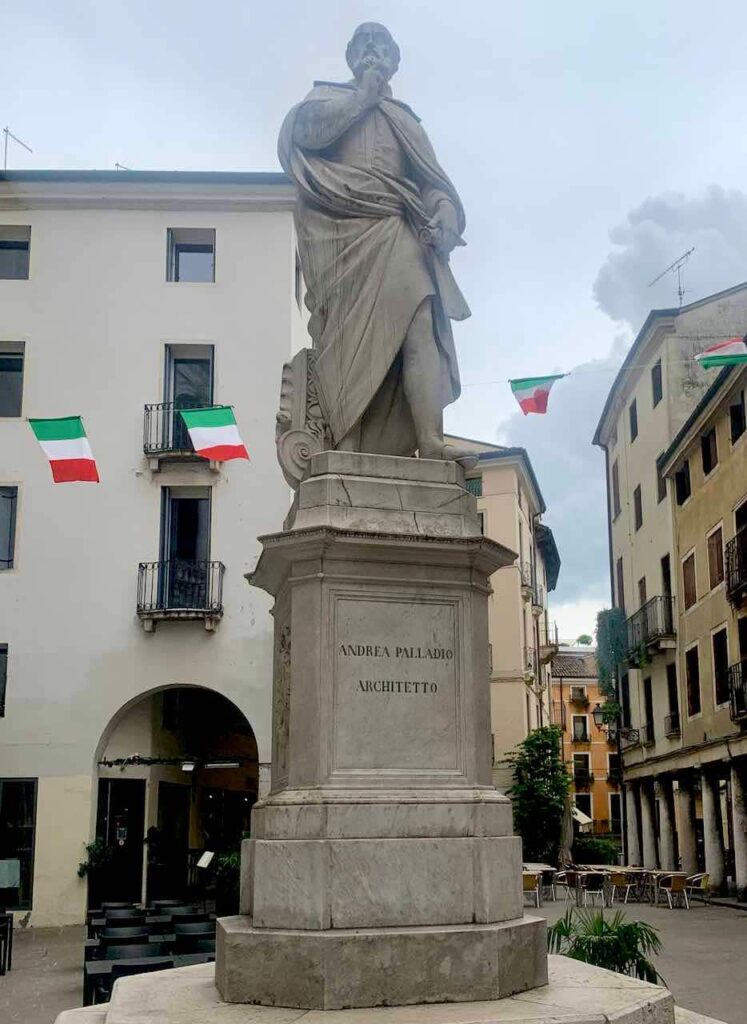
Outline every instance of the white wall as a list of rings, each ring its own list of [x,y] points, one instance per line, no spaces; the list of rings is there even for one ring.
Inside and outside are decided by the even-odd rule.
[[[269,597],[249,587],[244,578],[259,557],[258,535],[280,529],[290,498],[275,458],[274,427],[281,367],[304,328],[293,295],[294,236],[291,211],[104,209],[0,210],[0,223],[32,224],[30,280],[0,282],[0,340],[26,341],[23,416],[83,415],[102,483],[57,485],[27,423],[0,419],[0,483],[19,484],[15,568],[0,574],[0,640],[10,645],[6,718],[0,721],[0,777],[40,777],[33,923],[60,923],[83,912],[79,889],[68,889],[93,824],[90,796],[98,743],[112,716],[135,697],[160,686],[194,683],[221,691],[243,711],[256,733],[260,761],[270,761],[272,623]],[[224,617],[212,635],[198,622],[165,622],[146,635],[135,613],[138,562],[158,559],[161,486],[184,484],[213,486],[211,558],[225,562]],[[164,345],[177,342],[215,345],[215,403],[232,404],[252,461],[226,463],[216,475],[204,464],[151,472],[142,451],[143,404],[163,400]],[[216,280],[214,284],[166,283],[166,232],[169,227],[216,228]],[[64,821],[64,842],[52,839],[64,805],[74,810]]]

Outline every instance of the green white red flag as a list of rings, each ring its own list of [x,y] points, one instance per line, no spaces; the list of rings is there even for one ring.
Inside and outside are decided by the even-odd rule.
[[[77,416],[49,419],[30,419],[29,423],[42,449],[49,460],[53,478],[55,483],[82,481],[87,482],[99,482],[97,467],[81,418]]]
[[[207,459],[218,461],[226,461],[239,458],[250,459],[247,450],[239,434],[233,410],[230,406],[216,406],[207,408],[180,411],[196,454]]]
[[[550,391],[554,382],[562,378],[566,374],[556,374],[547,376],[515,379],[509,380],[512,391],[525,415],[532,413],[543,414],[547,413],[547,407]]]
[[[693,358],[705,369],[720,366],[747,364],[747,345],[742,337],[733,337],[710,346]]]

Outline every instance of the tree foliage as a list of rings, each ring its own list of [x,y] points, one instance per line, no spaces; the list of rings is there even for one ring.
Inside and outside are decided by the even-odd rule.
[[[582,634],[576,638],[576,643],[579,645],[589,646],[593,644],[593,639],[591,635],[587,634]]]
[[[563,816],[569,790],[570,780],[561,756],[561,732],[558,726],[547,726],[535,730],[509,755],[508,760],[513,769],[514,783],[509,793],[513,802],[514,824],[523,841],[523,856],[525,860],[557,863]]]
[[[656,984],[661,979],[650,957],[660,953],[662,946],[656,928],[644,922],[628,920],[622,911],[617,911],[608,919],[602,912],[584,909],[566,911],[565,917],[548,927],[549,951]]]
[[[596,631],[597,647],[597,671],[600,689],[605,696],[612,700],[616,699],[616,690],[617,670],[626,655],[628,646],[627,627],[624,611],[619,608],[601,610],[598,614]]]

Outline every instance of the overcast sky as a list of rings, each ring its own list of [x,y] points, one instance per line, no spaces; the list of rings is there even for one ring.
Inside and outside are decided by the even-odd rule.
[[[492,0],[274,0],[212,0],[1,0],[3,51],[0,63],[0,121],[33,147],[33,155],[12,146],[9,167],[113,168],[116,160],[134,169],[277,170],[276,135],[283,116],[316,79],[346,80],[345,45],[355,25],[364,20],[381,20],[392,30],[402,49],[402,63],[392,88],[418,112],[467,209],[467,248],[456,252],[452,265],[474,315],[455,327],[464,395],[447,413],[447,428],[463,435],[529,447],[564,561],[554,606],[563,636],[593,631],[595,611],[609,599],[602,454],[589,445],[603,399],[629,343],[651,307],[677,305],[676,280],[670,276],[651,289],[647,283],[686,249],[697,246],[685,276],[686,302],[747,278],[747,156],[745,124],[747,5],[710,0],[609,0],[566,4],[545,0],[514,4]],[[506,384],[486,382],[577,368],[586,371],[556,384],[547,417],[521,417]]]

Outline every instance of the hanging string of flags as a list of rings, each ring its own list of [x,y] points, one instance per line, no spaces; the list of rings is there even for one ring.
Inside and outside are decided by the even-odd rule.
[[[508,379],[507,381],[524,415],[533,413],[546,415],[550,390],[555,382],[565,377],[588,371],[576,371],[537,377]],[[747,349],[745,338],[735,337],[720,341],[710,346],[694,357],[702,368],[707,369],[718,367],[747,364]]]
[[[33,432],[49,462],[54,483],[83,482],[100,482],[97,465],[80,415],[55,418],[34,418],[28,420]],[[209,460],[222,461],[250,458],[239,432],[232,406],[213,406],[201,409],[179,410],[196,455]],[[508,379],[508,383],[524,415],[547,413],[550,392],[555,382],[569,376],[590,371],[570,371],[548,375]],[[716,342],[694,357],[703,369],[747,364],[746,335]]]
[[[100,482],[96,462],[80,415],[56,418],[34,418],[28,420],[33,432],[49,462],[54,483],[85,482]],[[249,459],[249,454],[240,436],[232,406],[213,406],[207,408],[178,411],[188,432],[195,454],[208,460],[227,461],[234,459]]]

